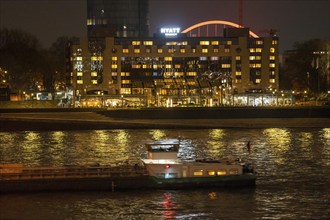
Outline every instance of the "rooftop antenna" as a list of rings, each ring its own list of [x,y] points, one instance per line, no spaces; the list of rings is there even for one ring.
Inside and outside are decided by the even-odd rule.
[[[239,0],[239,23],[240,27],[243,27],[243,0]]]

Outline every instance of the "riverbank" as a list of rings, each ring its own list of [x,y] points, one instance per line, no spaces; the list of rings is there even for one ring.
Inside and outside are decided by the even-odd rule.
[[[330,127],[330,108],[322,107],[324,108],[186,108],[164,109],[120,109],[116,110],[84,109],[28,109],[0,110],[0,131],[50,130],[73,130],[126,129],[191,129],[224,128],[250,128],[285,127],[289,128],[294,127],[315,127],[317,128]]]

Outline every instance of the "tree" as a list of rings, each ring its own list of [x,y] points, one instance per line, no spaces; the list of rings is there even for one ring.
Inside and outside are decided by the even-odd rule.
[[[40,44],[38,40],[35,36],[29,34],[23,31],[19,30],[0,29],[0,67],[8,72],[9,76],[9,84],[14,91],[23,90],[33,90],[42,84],[42,74],[39,63],[42,57],[40,53]]]
[[[295,50],[290,52],[291,53],[285,61],[284,66],[284,78],[287,84],[291,89],[303,91],[306,90],[317,93],[325,92],[329,87],[329,57],[330,39],[314,39],[301,43],[294,43]]]
[[[52,76],[51,78],[53,87],[57,89],[62,88],[62,89],[65,87],[66,83],[67,73],[66,66],[69,58],[68,53],[69,45],[71,42],[75,42],[79,39],[75,37],[70,38],[66,36],[64,36],[57,38],[57,39],[51,46],[48,51],[48,60],[50,64],[50,69]]]

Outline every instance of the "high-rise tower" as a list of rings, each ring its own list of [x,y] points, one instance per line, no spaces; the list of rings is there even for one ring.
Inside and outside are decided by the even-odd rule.
[[[87,0],[87,22],[88,36],[89,38],[102,37],[144,37],[148,36],[149,32],[149,19],[148,0]]]

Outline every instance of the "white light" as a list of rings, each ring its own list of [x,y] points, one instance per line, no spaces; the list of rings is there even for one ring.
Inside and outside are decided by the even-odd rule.
[[[172,28],[162,28],[161,27],[160,32],[166,36],[177,36],[180,32],[180,28],[176,27]]]

